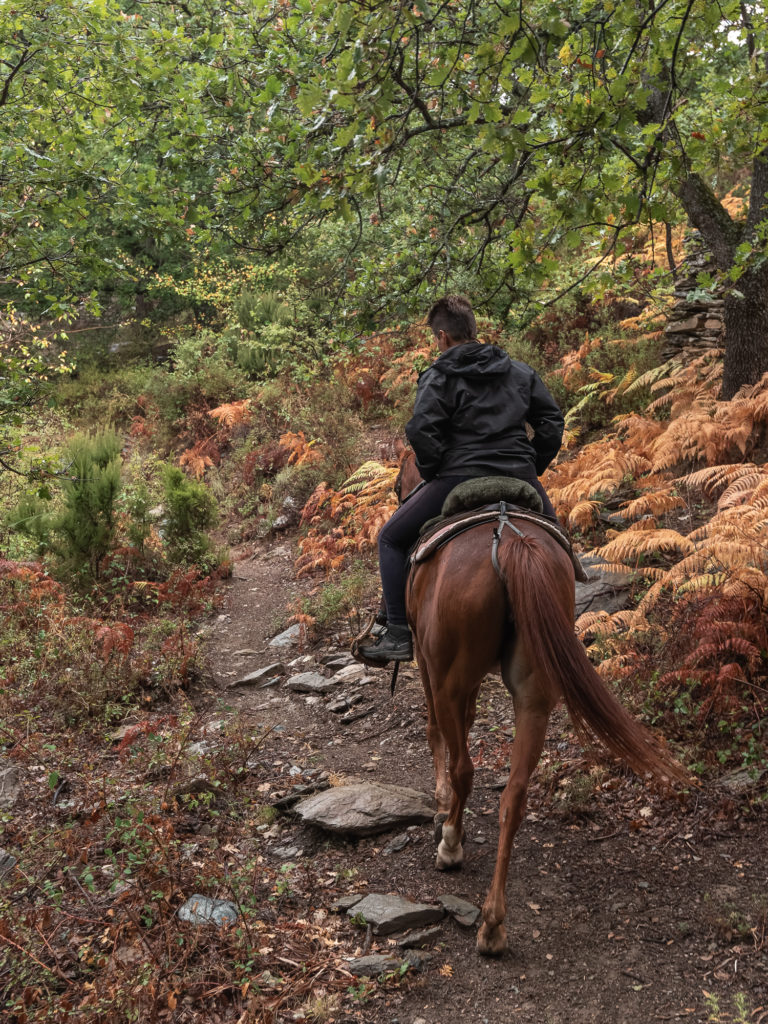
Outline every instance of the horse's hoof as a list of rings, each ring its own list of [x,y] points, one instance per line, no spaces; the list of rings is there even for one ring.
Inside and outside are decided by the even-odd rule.
[[[437,812],[434,816],[434,840],[436,844],[440,842],[442,838],[442,827],[448,816],[448,812]]]
[[[499,925],[492,929],[487,924],[483,923],[479,930],[476,944],[478,953],[484,956],[494,957],[498,957],[502,955],[506,952],[508,947],[505,926]]]
[[[454,848],[447,846],[444,840],[439,843],[435,864],[437,870],[445,871],[450,870],[456,870],[462,867],[463,861],[463,849],[460,844]]]
[[[463,860],[461,859],[454,861],[445,861],[437,854],[435,862],[435,866],[437,870],[445,872],[452,871],[457,871],[461,869],[463,865]]]

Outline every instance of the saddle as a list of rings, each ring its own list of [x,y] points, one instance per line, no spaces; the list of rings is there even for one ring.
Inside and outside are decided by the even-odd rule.
[[[516,523],[530,522],[547,531],[563,548],[571,559],[577,581],[585,582],[589,579],[574,552],[567,532],[555,522],[543,515],[541,498],[534,488],[524,481],[508,478],[482,477],[466,481],[452,490],[444,503],[441,516],[425,524],[420,538],[410,552],[410,563],[412,567],[425,561],[456,536],[483,523],[511,521]]]

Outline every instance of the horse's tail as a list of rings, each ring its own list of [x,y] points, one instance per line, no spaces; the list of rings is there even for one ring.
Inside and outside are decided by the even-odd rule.
[[[554,685],[563,697],[579,737],[587,746],[598,740],[609,751],[623,760],[638,774],[649,772],[658,778],[685,780],[689,777],[660,744],[614,697],[595,671],[580,640],[576,636],[568,611],[555,597],[562,592],[562,568],[542,543],[530,536],[520,539],[507,530],[505,540],[499,547],[499,561],[515,628],[529,655],[530,663],[543,685]]]

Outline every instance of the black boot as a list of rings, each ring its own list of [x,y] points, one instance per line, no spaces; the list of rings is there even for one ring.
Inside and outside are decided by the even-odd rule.
[[[401,625],[389,624],[385,633],[374,643],[361,647],[359,653],[367,659],[384,662],[393,661],[410,661],[413,657],[413,651],[411,633],[408,625]]]

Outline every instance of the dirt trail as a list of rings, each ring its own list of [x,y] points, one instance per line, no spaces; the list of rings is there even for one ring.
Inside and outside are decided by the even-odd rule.
[[[441,1024],[461,1018],[478,1024],[520,1021],[529,1024],[648,1024],[653,1021],[768,1021],[768,944],[765,939],[768,884],[765,812],[711,785],[689,799],[663,799],[617,769],[593,769],[573,742],[562,715],[551,723],[545,754],[531,789],[528,813],[515,845],[508,889],[508,928],[512,951],[498,961],[481,960],[474,952],[474,931],[444,923],[427,966],[401,986],[333,1020],[365,1020],[395,1024]],[[275,728],[260,754],[288,791],[292,767],[433,789],[421,690],[414,666],[407,666],[393,700],[386,671],[377,673],[365,696],[376,708],[366,717],[346,726],[325,708],[326,698],[306,698],[278,686],[263,690],[228,690],[223,703],[235,713]],[[492,875],[497,831],[498,785],[513,724],[511,704],[497,680],[489,679],[482,693],[471,749],[478,768],[467,820],[467,859],[460,874],[436,873],[431,827],[410,828],[407,843],[399,852],[385,853],[388,835],[354,842],[327,837],[283,815],[271,841],[296,849],[317,868],[344,869],[351,890],[395,892],[412,899],[430,901],[447,891],[481,905]],[[236,562],[225,608],[212,626],[208,650],[217,684],[224,688],[244,673],[274,662],[305,658],[294,669],[299,672],[331,647],[277,653],[267,643],[284,622],[286,602],[302,588],[293,580],[290,544],[283,540]],[[328,896],[319,892],[313,909],[323,906]],[[350,923],[350,952],[356,940]]]

